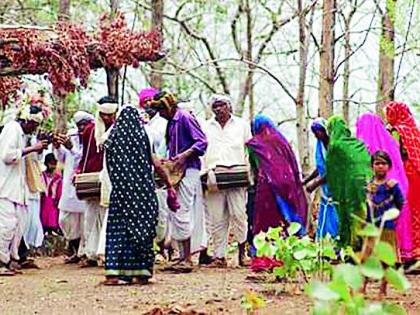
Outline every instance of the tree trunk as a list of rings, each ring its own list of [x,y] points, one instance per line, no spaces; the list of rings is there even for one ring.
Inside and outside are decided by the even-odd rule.
[[[164,0],[151,0],[152,14],[152,24],[153,28],[159,30],[163,34],[163,20],[164,4]],[[164,67],[164,60],[151,64],[152,71],[150,80],[152,86],[158,89],[161,89],[163,84],[163,77],[161,71]]]
[[[346,122],[349,123],[350,115],[350,102],[349,98],[350,98],[349,92],[350,72],[350,60],[352,52],[351,41],[351,34],[350,36],[351,28],[351,22],[355,13],[357,9],[357,0],[355,2],[350,4],[353,6],[347,17],[348,18],[344,17],[344,32],[345,30],[344,38],[345,58],[343,74],[343,101],[342,108],[343,116]]]
[[[119,81],[119,70],[114,68],[105,68],[107,79],[108,96],[113,98],[114,100],[118,101],[118,97],[119,95],[118,91]]]
[[[335,24],[336,4],[336,0],[324,0],[323,4],[322,43],[320,55],[320,72],[319,95],[319,109],[321,117],[327,118],[333,114],[334,81],[334,57],[335,35],[334,28]]]
[[[296,113],[297,121],[296,125],[297,131],[298,148],[299,156],[303,174],[305,175],[309,174],[310,166],[309,139],[308,128],[308,123],[306,115],[305,104],[304,100],[305,94],[305,88],[307,65],[307,60],[309,44],[309,38],[306,32],[306,16],[303,11],[303,0],[297,0],[299,16],[299,77],[298,90],[296,100]],[[312,25],[313,11],[310,19],[309,28]]]
[[[395,50],[395,43],[394,39],[395,31],[394,25],[395,21],[395,12],[397,0],[387,0],[385,11],[382,17],[382,28],[379,49],[379,63],[378,86],[376,110],[377,114],[383,117],[383,108],[386,102],[394,99],[394,72]]]
[[[67,133],[67,111],[66,100],[63,98],[57,98],[56,115],[55,119],[56,121],[56,128],[57,132],[62,133]],[[60,0],[59,2],[58,21],[66,21],[70,20],[70,0]]]
[[[107,81],[108,96],[113,98],[114,100],[118,102],[118,98],[119,94],[118,92],[119,86],[119,69],[111,68],[105,68],[106,73]],[[119,4],[119,0],[111,0],[110,3],[110,8],[111,16],[115,16],[118,10]]]

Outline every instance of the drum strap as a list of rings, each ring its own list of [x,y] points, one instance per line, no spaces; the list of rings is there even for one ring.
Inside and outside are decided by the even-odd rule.
[[[94,131],[94,127],[91,131],[89,138],[88,146],[87,148],[85,160],[83,164],[82,173],[85,173],[85,171],[89,155],[91,143],[93,138]],[[95,127],[96,129],[96,126]]]

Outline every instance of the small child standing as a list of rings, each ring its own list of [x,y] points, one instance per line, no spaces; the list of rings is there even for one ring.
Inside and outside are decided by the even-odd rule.
[[[62,177],[59,171],[57,171],[57,161],[53,153],[48,153],[45,157],[44,163],[47,169],[42,173],[42,178],[44,182],[46,189],[45,193],[42,193],[41,198],[41,220],[44,231],[44,234],[51,234],[54,232],[58,234],[61,234],[58,221],[59,215],[58,204],[61,197],[62,189]]]
[[[390,209],[395,208],[401,211],[404,203],[404,197],[397,181],[392,179],[388,179],[387,175],[392,166],[392,161],[389,155],[383,151],[377,151],[372,157],[371,162],[374,173],[374,176],[369,183],[367,188],[368,200],[368,222],[374,223],[378,227],[380,226],[384,213]],[[394,248],[398,260],[399,254],[397,244],[395,228],[396,228],[396,224],[395,220],[385,221],[381,237],[381,241],[386,242]],[[364,250],[365,256],[369,256],[373,250],[374,240],[368,240],[368,249]],[[386,295],[387,281],[384,279],[381,284],[380,290],[380,294]],[[366,280],[363,290],[364,292],[366,290],[367,282]]]

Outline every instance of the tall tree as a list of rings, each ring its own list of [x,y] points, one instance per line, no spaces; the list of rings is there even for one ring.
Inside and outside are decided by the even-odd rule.
[[[56,127],[57,131],[61,133],[65,133],[67,129],[67,108],[65,99],[61,98],[56,98],[57,105],[56,106]],[[71,3],[70,0],[60,0],[59,3],[58,20],[63,22],[70,20],[70,7]]]
[[[118,100],[119,91],[119,70],[120,69],[107,67],[108,68],[105,68],[107,80],[108,96],[112,97],[113,99]],[[119,6],[119,0],[110,0],[110,6],[111,18],[117,13]]]
[[[395,13],[397,0],[385,0],[385,10],[381,10],[382,20],[381,22],[382,26],[379,47],[379,59],[378,82],[377,99],[376,110],[377,114],[383,116],[383,107],[386,102],[394,99],[394,84],[395,76],[394,72],[395,54]]]
[[[336,5],[336,0],[324,0],[323,2],[322,35],[320,56],[319,87],[319,105],[320,115],[325,118],[327,118],[333,114],[334,84],[334,61],[335,39],[335,34],[334,29],[335,25]]]
[[[150,5],[152,9],[152,24],[153,28],[160,31],[163,37],[163,24],[164,4],[164,0],[151,0]],[[164,61],[162,60],[151,64],[152,71],[150,80],[152,86],[156,88],[161,89],[163,84],[163,77],[161,72],[164,67]]]

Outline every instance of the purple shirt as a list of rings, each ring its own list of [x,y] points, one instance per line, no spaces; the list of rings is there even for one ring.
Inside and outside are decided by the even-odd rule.
[[[201,164],[199,157],[200,156],[204,155],[207,147],[207,139],[198,122],[194,116],[187,111],[178,108],[173,118],[168,122],[167,133],[169,156],[171,158],[191,148],[196,154],[191,155],[186,162],[186,169],[191,168],[200,170]]]

